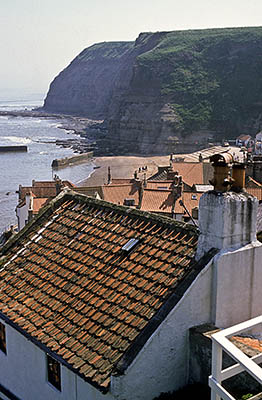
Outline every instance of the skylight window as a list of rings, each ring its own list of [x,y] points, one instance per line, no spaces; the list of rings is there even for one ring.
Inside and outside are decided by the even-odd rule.
[[[126,252],[130,252],[137,244],[139,241],[139,239],[138,239],[133,238],[129,240],[122,248],[122,250]]]

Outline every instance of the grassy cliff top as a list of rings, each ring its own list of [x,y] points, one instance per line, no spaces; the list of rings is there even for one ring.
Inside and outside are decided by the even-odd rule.
[[[250,121],[258,118],[262,102],[262,27],[248,27],[246,28],[233,28],[179,31],[167,32],[155,47],[137,57],[137,65],[143,75],[151,77],[149,79],[158,81],[162,96],[167,99],[181,120],[181,128],[187,132],[196,130],[202,127],[224,132],[235,137],[239,126],[243,126],[245,119]]]
[[[133,47],[134,43],[135,42],[103,42],[92,45],[92,46],[85,49],[81,52],[77,58],[77,60],[86,61],[94,60],[100,58],[110,59],[114,59],[121,58],[126,51]]]

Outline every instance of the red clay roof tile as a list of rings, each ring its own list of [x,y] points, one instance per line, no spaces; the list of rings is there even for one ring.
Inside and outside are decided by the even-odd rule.
[[[194,264],[194,256],[198,234],[194,228],[185,226],[174,221],[134,210],[130,211],[123,207],[110,206],[103,202],[81,196],[67,194],[60,203],[56,202],[47,218],[36,220],[31,230],[14,243],[6,257],[7,264],[0,270],[0,310],[18,326],[62,357],[71,367],[100,387],[107,388],[110,382],[110,376],[117,363],[143,330],[149,321],[155,314]],[[131,238],[141,239],[134,250],[129,253],[122,250],[122,246]]]

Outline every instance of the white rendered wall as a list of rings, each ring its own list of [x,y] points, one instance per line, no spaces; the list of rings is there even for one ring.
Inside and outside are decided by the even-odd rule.
[[[243,246],[256,240],[256,228],[258,201],[255,197],[243,193],[225,192],[227,193],[213,192],[206,192],[201,197],[199,203],[199,225],[200,233],[197,251],[197,259],[199,259],[212,248],[221,249],[228,249],[234,246]]]
[[[20,231],[25,225],[28,218],[28,206],[26,203],[25,205],[21,207],[17,207],[16,209],[16,213],[18,221],[18,230]]]
[[[212,263],[210,263],[198,276],[179,302],[169,314],[156,331],[147,342],[144,347],[127,370],[125,375],[111,378],[112,392],[116,399],[121,400],[151,400],[162,392],[166,392],[175,390],[187,384],[188,374],[189,328],[210,321],[211,313]]]
[[[213,296],[214,311],[213,320],[216,326],[221,328],[228,327],[252,318],[262,314],[262,309],[262,245],[259,241],[254,243],[247,245],[236,250],[223,251],[215,257]]]
[[[66,367],[61,365],[61,383],[62,388],[61,392],[48,383],[47,379],[46,356],[45,352],[28,340],[13,328],[1,321],[6,327],[7,355],[0,351],[0,384],[18,397],[24,400],[112,400],[112,396],[109,394],[104,395],[75,374]],[[0,392],[0,398],[4,397]]]

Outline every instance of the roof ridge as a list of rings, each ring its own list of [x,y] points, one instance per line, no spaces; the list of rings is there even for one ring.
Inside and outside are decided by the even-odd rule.
[[[65,200],[69,199],[73,200],[76,199],[83,203],[101,206],[110,210],[114,210],[129,216],[139,217],[145,220],[150,220],[163,225],[172,225],[178,228],[181,228],[185,231],[190,232],[199,233],[199,229],[192,225],[175,220],[169,217],[134,208],[130,208],[127,206],[111,203],[100,199],[96,199],[74,191],[74,190],[66,187],[62,189],[62,191],[45,206],[41,208],[37,216],[33,219],[17,234],[11,237],[0,250],[0,256],[5,254],[13,245],[26,236],[28,232],[30,232],[32,226],[39,226],[36,221],[41,221],[44,217],[48,215]]]
[[[188,231],[192,231],[196,233],[200,230],[192,225],[187,224],[180,221],[175,220],[169,217],[160,215],[146,211],[134,208],[129,208],[129,207],[108,202],[104,200],[91,198],[79,193],[77,193],[72,190],[67,190],[66,195],[67,196],[75,198],[86,203],[90,203],[102,206],[109,209],[114,210],[118,210],[125,214],[143,217],[147,220],[152,220],[159,223],[162,223],[163,225],[170,224],[180,227]]]

